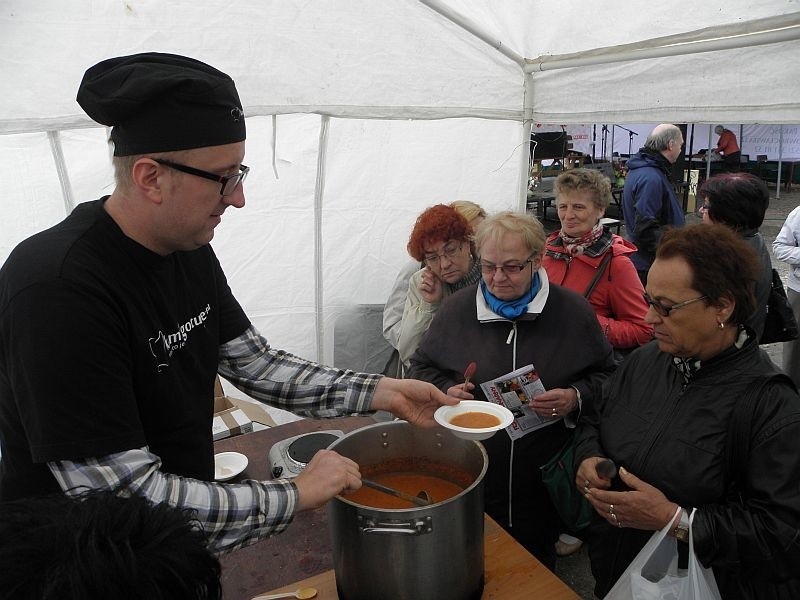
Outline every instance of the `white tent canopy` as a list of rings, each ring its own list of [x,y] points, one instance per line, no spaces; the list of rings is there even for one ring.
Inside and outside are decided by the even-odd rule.
[[[113,184],[105,131],[87,118],[73,99],[84,70],[104,58],[144,51],[174,52],[202,59],[235,78],[248,118],[247,162],[253,169],[246,185],[247,207],[227,212],[213,242],[232,287],[251,319],[274,345],[306,357],[332,362],[335,319],[355,304],[383,304],[399,267],[408,260],[405,245],[416,215],[430,204],[470,198],[490,211],[521,208],[527,179],[527,141],[532,124],[699,122],[800,124],[800,14],[797,3],[783,0],[650,3],[643,10],[628,1],[553,3],[540,0],[379,0],[257,0],[181,2],[69,0],[3,0],[0,18],[0,68],[5,84],[0,100],[0,183],[4,192],[0,225],[0,264],[19,240],[62,219],[75,204],[111,192]]]

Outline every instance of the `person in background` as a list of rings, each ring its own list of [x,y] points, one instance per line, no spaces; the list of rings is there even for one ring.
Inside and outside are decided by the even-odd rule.
[[[769,194],[766,184],[759,178],[749,173],[723,173],[714,176],[703,182],[696,196],[702,199],[702,204],[698,208],[704,223],[717,223],[725,225],[736,231],[755,252],[759,259],[760,268],[754,291],[756,303],[756,309],[745,322],[756,333],[756,339],[760,339],[763,332],[766,316],[766,309],[772,282],[772,266],[770,254],[762,236],[758,230],[762,224],[769,204]]]
[[[253,398],[307,416],[330,416],[386,410],[417,425],[434,426],[433,413],[441,405],[456,402],[428,383],[328,368],[274,348],[250,322],[231,290],[210,243],[226,209],[244,207],[245,119],[234,83],[228,75],[195,59],[171,54],[147,53],[104,60],[86,71],[76,99],[90,117],[111,128],[116,186],[110,196],[78,205],[64,221],[19,243],[0,270],[0,501],[85,489],[110,489],[143,496],[152,502],[196,509],[214,552],[228,551],[285,530],[297,511],[319,506],[334,496],[361,486],[358,464],[329,450],[318,452],[298,478],[225,484],[215,482],[212,429],[214,382],[218,373]]]
[[[714,130],[719,137],[717,142],[717,146],[711,151],[720,156],[727,171],[739,171],[741,167],[740,163],[741,159],[741,152],[734,132],[726,128],[721,125],[717,125]]]
[[[800,205],[790,212],[773,242],[772,247],[776,259],[789,265],[789,275],[786,287],[786,293],[796,319],[800,324]],[[800,339],[782,343],[782,368],[789,375],[796,385],[800,386]]]
[[[407,369],[409,359],[416,349],[422,336],[445,298],[457,290],[474,285],[481,277],[473,240],[473,229],[468,220],[453,207],[440,204],[426,209],[418,218],[413,229],[407,246],[409,254],[417,261],[424,263],[425,267],[413,274],[410,280],[397,339],[397,347],[401,364]]]
[[[222,598],[220,562],[206,547],[206,536],[190,509],[178,509],[162,504],[152,504],[139,495],[125,497],[111,491],[88,491],[73,497],[57,494],[0,503],[0,596],[5,600],[85,600],[91,598],[143,600],[214,600]]]
[[[648,308],[643,298],[644,288],[629,257],[636,249],[630,242],[604,228],[600,222],[611,200],[611,187],[609,179],[596,170],[577,168],[560,173],[555,182],[556,205],[561,228],[548,236],[542,264],[551,283],[567,287],[587,298],[606,337],[613,347],[619,359],[632,350],[652,339],[652,327],[643,321]],[[582,540],[568,533],[561,533],[556,544],[556,555],[567,556],[581,548]]]
[[[539,467],[549,461],[564,444],[583,404],[590,402],[615,365],[612,350],[586,300],[571,290],[550,283],[542,262],[546,235],[540,222],[531,215],[503,211],[484,220],[474,234],[482,275],[481,283],[462,289],[445,299],[410,362],[410,375],[431,382],[455,398],[487,400],[479,384],[499,377],[531,363],[547,391],[530,399],[531,412],[545,420],[541,428],[529,428],[526,415],[517,418],[513,427],[524,434],[513,441],[507,432],[500,432],[482,442],[490,456],[484,487],[485,511],[552,571],[555,563],[555,543],[559,534],[559,517],[542,482]],[[463,372],[472,360],[478,365],[471,382],[465,385]]]
[[[704,567],[712,568],[723,599],[800,598],[800,492],[800,453],[796,452],[800,431],[800,395],[789,380],[779,376],[765,385],[753,410],[732,423],[735,409],[753,386],[780,373],[749,327],[743,326],[754,310],[753,287],[760,271],[754,251],[731,229],[720,224],[697,224],[665,232],[648,278],[646,299],[650,306],[646,319],[655,330],[655,340],[627,357],[591,404],[585,403],[576,434],[575,459],[578,466],[575,482],[596,509],[595,521],[585,530],[597,597],[604,597],[655,531],[670,525],[670,535],[677,540],[679,556],[687,556],[689,514],[696,508],[692,529],[695,554]],[[613,481],[599,475],[595,465],[606,457],[616,462],[620,478]],[[727,447],[732,430],[747,431],[745,458],[740,444],[734,449]]]
[[[412,258],[399,272],[385,305],[383,315],[383,336],[394,348],[398,350],[398,339],[402,328],[401,325],[410,281],[413,275],[418,271],[425,268],[425,263]],[[473,231],[482,220],[487,216],[485,210],[473,201],[460,200],[453,202],[449,205],[466,219]]]
[[[636,246],[637,250],[631,257],[643,285],[647,284],[647,273],[655,255],[655,250],[666,227],[682,227],[685,222],[683,211],[675,192],[671,174],[672,166],[681,154],[684,140],[680,129],[673,124],[659,124],[648,136],[643,147],[626,162],[628,172],[623,193],[623,204],[622,208],[626,231],[626,238]]]
[[[604,228],[600,222],[611,200],[610,181],[598,171],[580,168],[566,171],[557,177],[555,184],[556,204],[561,228],[548,236],[542,261],[550,282],[567,287],[587,297],[596,314],[602,329],[614,349],[624,353],[652,340],[652,327],[644,322],[647,306],[642,297],[643,288],[629,256],[637,250],[630,242]],[[585,294],[597,273],[601,275],[589,294]]]

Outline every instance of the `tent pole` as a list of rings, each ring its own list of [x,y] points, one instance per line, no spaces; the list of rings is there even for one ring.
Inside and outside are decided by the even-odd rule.
[[[496,39],[479,24],[472,20],[465,17],[443,3],[439,0],[418,0],[423,4],[442,16],[470,33],[486,43],[522,67],[525,65],[525,58],[507,47],[503,45],[502,41]]]
[[[694,188],[691,187],[692,177],[692,158],[694,154],[693,148],[694,140],[695,125],[693,122],[689,131],[689,137],[686,155],[688,159],[687,166],[684,177],[688,184],[686,187],[686,192],[685,201],[688,206],[688,196],[690,192],[694,196],[695,214],[697,211],[697,200],[698,182],[695,182]]]
[[[277,181],[279,178],[277,167],[277,115],[272,114],[272,136],[271,140],[272,160],[272,166],[274,175]]]
[[[322,208],[324,193],[325,175],[328,135],[330,116],[323,115],[320,122],[319,145],[314,197],[314,271],[315,309],[316,342],[317,348],[317,362],[325,364],[323,356],[324,351],[323,308],[323,278],[322,271],[323,259],[322,254],[323,250],[322,237]]]
[[[57,172],[65,207],[65,214],[70,214],[75,207],[75,204],[67,169],[64,159],[59,131],[47,131],[47,136],[49,141]]]
[[[782,169],[783,138],[783,125],[781,125],[779,132],[779,144],[778,161],[776,181],[776,199],[780,198],[781,173]]]
[[[440,1],[441,0],[418,0],[423,4],[438,14],[481,40],[523,68],[526,62],[524,57],[503,44],[500,40],[496,39],[479,24],[472,20],[465,17]],[[519,202],[519,209],[524,213],[527,209],[527,202],[528,182],[530,171],[530,142],[532,127],[533,104],[532,91],[532,74],[523,70],[524,84],[522,142],[526,150],[520,153]]]
[[[533,59],[526,59],[525,71],[541,71],[653,58],[657,58],[747,47],[793,41],[800,39],[800,11],[778,18],[763,19],[765,31],[741,33],[738,28],[727,27],[733,33],[725,34],[726,27],[713,28],[707,35],[714,36],[710,39],[687,40],[685,34],[642,41],[625,47],[611,47],[599,48],[567,55],[543,55]]]
[[[522,142],[524,150],[520,154],[519,202],[519,208],[520,212],[526,212],[527,208],[527,197],[531,167],[531,142],[532,120],[532,104],[533,78],[532,74],[527,73],[523,73],[524,85],[523,112],[524,116],[522,124]]]

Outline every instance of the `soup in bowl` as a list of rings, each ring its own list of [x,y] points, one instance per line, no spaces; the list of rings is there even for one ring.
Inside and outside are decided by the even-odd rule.
[[[467,439],[482,440],[490,437],[500,430],[510,425],[513,420],[513,415],[507,408],[501,405],[486,401],[468,400],[462,400],[459,404],[452,406],[442,406],[433,414],[436,422],[452,431],[454,435]]]

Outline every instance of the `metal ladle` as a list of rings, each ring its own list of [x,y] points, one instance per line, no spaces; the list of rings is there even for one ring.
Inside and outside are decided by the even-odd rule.
[[[419,506],[426,506],[431,504],[431,499],[427,491],[422,490],[415,496],[384,485],[368,479],[362,478],[361,480],[363,485],[382,492],[405,500]]]

